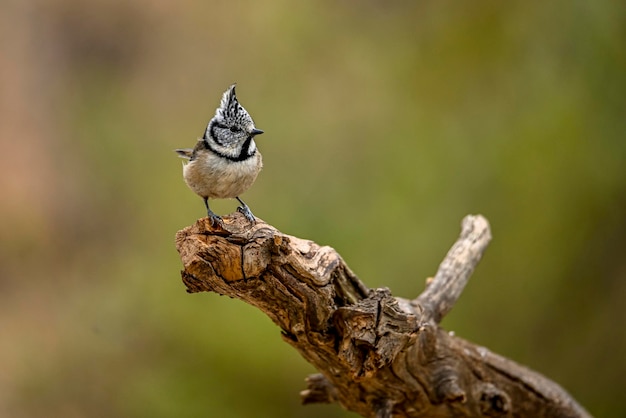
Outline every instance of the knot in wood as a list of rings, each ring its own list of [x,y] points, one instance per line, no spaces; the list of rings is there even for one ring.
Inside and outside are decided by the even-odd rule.
[[[397,354],[416,339],[411,337],[418,331],[418,321],[415,313],[402,310],[400,305],[387,288],[381,289],[372,289],[368,297],[353,305],[338,308],[334,314],[334,322],[341,340],[339,345],[338,354],[339,358],[346,362],[354,377],[371,376],[376,370],[393,362]]]

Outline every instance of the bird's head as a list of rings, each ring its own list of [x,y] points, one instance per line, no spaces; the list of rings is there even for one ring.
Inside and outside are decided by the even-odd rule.
[[[203,138],[214,141],[217,146],[228,148],[236,148],[246,143],[249,139],[264,132],[256,128],[252,119],[248,112],[240,104],[237,99],[235,89],[236,84],[232,84],[223,94],[220,105],[216,110],[215,116],[212,118],[207,127]]]

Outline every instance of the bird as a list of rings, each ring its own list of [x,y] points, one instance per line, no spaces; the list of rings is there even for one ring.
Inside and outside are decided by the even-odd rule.
[[[188,187],[203,199],[207,211],[207,215],[212,225],[221,225],[223,219],[209,208],[209,199],[219,199],[236,198],[241,205],[237,208],[252,225],[257,221],[248,205],[239,197],[254,183],[263,166],[262,156],[257,148],[254,138],[265,131],[256,128],[251,116],[239,102],[235,90],[236,84],[232,84],[223,94],[214,116],[208,123],[203,136],[197,142],[194,148],[176,149],[177,154],[188,161],[183,163],[183,178]]]

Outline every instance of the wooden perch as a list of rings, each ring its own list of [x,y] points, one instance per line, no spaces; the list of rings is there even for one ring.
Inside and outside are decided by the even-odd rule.
[[[253,227],[240,213],[224,219],[224,227],[213,228],[206,217],[177,233],[176,244],[184,266],[182,277],[188,292],[210,291],[240,299],[260,309],[281,328],[283,338],[321,372],[306,378],[308,388],[300,393],[303,403],[337,403],[366,417],[589,417],[588,413],[565,391],[547,378],[509,360],[446,332],[437,325],[456,302],[491,238],[488,222],[481,216],[467,216],[463,221],[461,234],[423,293],[414,300],[393,297],[388,288],[368,289],[353,273],[334,249],[306,240],[286,235],[260,220]]]

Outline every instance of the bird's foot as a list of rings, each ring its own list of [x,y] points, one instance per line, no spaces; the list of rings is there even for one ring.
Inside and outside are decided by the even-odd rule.
[[[238,207],[237,210],[245,216],[247,220],[249,220],[252,224],[256,224],[256,219],[247,205],[243,204],[243,205]]]
[[[207,213],[211,226],[214,227],[223,226],[223,218],[209,210]]]
[[[254,216],[249,208],[246,203],[242,201],[239,197],[235,197],[239,202],[242,205],[237,208],[237,210],[245,216],[247,220],[249,220],[252,225],[256,224],[256,220]]]

